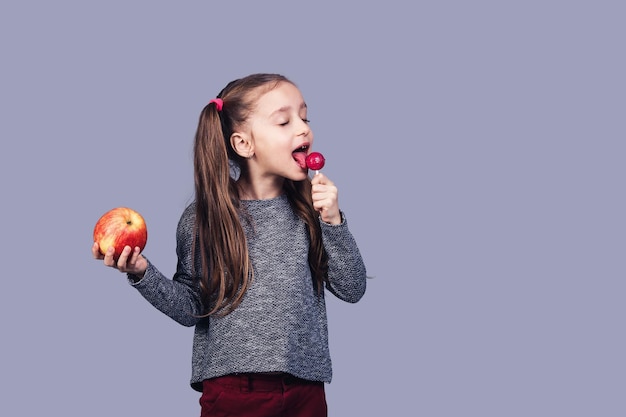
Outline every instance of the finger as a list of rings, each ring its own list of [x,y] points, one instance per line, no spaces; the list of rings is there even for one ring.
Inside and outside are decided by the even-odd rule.
[[[129,258],[130,257],[132,252],[132,248],[129,245],[125,246],[120,255],[117,261],[117,268],[121,271],[125,271]]]
[[[100,260],[104,259],[104,255],[100,252],[99,244],[97,242],[93,242],[95,243],[92,246],[92,254],[95,260],[96,259]]]
[[[312,192],[312,198],[314,202],[318,201],[327,200],[332,204],[336,204],[338,200],[338,193],[336,187],[319,186],[319,188],[315,188]]]
[[[317,174],[312,178],[311,183],[314,185],[322,184],[327,185],[333,185],[333,182],[327,177],[322,173],[321,172]]]
[[[134,247],[133,252],[132,250],[131,255],[128,263],[134,265],[138,259],[139,249],[138,247]]]
[[[106,250],[106,251],[104,255],[104,263],[106,266],[113,267],[115,266],[114,253],[115,255],[115,248],[111,246]]]
[[[314,203],[314,207],[318,212],[330,211],[334,210],[335,205],[330,201],[328,200],[321,200],[319,201]]]
[[[139,259],[139,257],[141,249],[137,246],[136,246],[133,251],[132,250],[131,256],[128,262],[128,264],[134,267]]]

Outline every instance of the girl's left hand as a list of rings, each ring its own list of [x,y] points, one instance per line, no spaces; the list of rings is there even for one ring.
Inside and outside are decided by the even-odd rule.
[[[117,269],[121,272],[133,275],[139,278],[142,278],[148,266],[147,260],[140,254],[141,251],[139,247],[131,248],[129,245],[124,248],[117,261],[114,258],[115,249],[111,246],[104,255],[100,252],[98,243],[94,242],[92,246],[92,254],[95,259],[104,261],[104,265],[110,267]]]
[[[330,224],[341,224],[341,215],[338,204],[338,191],[336,186],[323,173],[316,173],[311,180],[312,186],[312,192],[313,206],[320,214],[323,221]]]

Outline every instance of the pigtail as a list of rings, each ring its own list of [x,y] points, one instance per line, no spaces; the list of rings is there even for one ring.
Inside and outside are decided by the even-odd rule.
[[[220,113],[214,103],[210,103],[202,110],[196,134],[194,150],[194,168],[196,199],[196,235],[193,254],[200,256],[201,271],[196,271],[202,296],[202,301],[208,315],[217,313],[226,314],[239,305],[251,279],[252,273],[248,257],[247,245],[244,232],[238,217],[238,200],[234,194],[234,184],[230,174],[229,158]]]

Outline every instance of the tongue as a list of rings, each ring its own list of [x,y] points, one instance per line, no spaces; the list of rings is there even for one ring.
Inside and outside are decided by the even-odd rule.
[[[306,158],[306,154],[303,152],[295,152],[292,154],[294,159],[299,165],[302,169],[305,169],[307,167],[305,159]]]

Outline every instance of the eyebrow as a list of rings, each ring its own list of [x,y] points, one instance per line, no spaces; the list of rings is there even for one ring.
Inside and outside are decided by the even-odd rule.
[[[270,117],[274,116],[276,114],[285,112],[289,110],[290,108],[290,106],[284,106],[276,110],[270,114]],[[306,109],[307,108],[307,104],[304,102],[303,101],[298,110]]]

